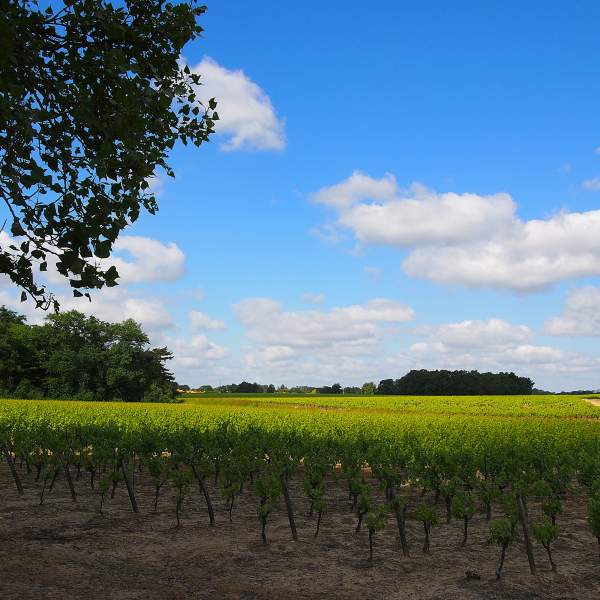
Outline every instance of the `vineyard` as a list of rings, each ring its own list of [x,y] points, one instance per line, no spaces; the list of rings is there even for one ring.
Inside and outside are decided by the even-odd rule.
[[[587,401],[591,399],[597,402],[597,398],[592,397],[551,395],[497,396],[374,396],[318,395],[304,396],[264,394],[253,394],[228,396],[205,394],[186,394],[183,398],[188,403],[206,406],[246,406],[256,408],[294,408],[299,407],[329,409],[356,409],[362,412],[372,411],[429,414],[448,414],[455,415],[523,417],[530,416],[545,417],[600,418],[600,407]]]
[[[0,400],[0,447],[4,455],[2,496],[18,524],[18,511],[24,506],[30,515],[54,509],[57,520],[79,512],[108,528],[118,514],[117,528],[167,519],[169,536],[194,531],[199,545],[214,543],[198,534],[197,528],[244,537],[264,561],[272,561],[282,547],[286,557],[297,548],[350,547],[353,571],[369,568],[380,574],[403,568],[405,574],[446,561],[468,567],[454,576],[471,586],[455,597],[506,596],[508,590],[536,590],[541,581],[553,582],[540,595],[579,590],[577,597],[594,597],[599,587],[600,535],[600,410],[579,397],[521,397],[407,398],[403,397],[279,398],[190,398],[186,404],[166,405]],[[594,575],[580,582],[571,564]],[[364,597],[384,597],[376,584]],[[2,529],[9,509],[2,508]],[[465,560],[474,553],[485,559]],[[395,589],[404,589],[394,575]],[[170,553],[167,540],[162,551]]]

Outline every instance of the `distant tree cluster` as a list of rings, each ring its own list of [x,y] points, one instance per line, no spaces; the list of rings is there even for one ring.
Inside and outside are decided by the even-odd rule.
[[[455,371],[441,370],[430,371],[424,370],[412,370],[401,378],[396,380],[390,379],[381,380],[375,393],[389,395],[495,395],[532,394],[534,382],[526,377],[520,377],[513,373],[502,372],[498,373],[459,370]]]
[[[343,394],[343,389],[340,383],[334,383],[333,385],[329,386],[324,386],[317,388],[317,392],[320,394]]]
[[[202,385],[192,389],[190,391],[194,392],[209,393],[275,393],[276,390],[273,384],[264,385],[253,382],[242,381],[240,384],[227,384],[214,387],[210,385]],[[189,386],[179,386],[180,390],[185,391],[189,390]]]
[[[89,400],[170,401],[175,397],[176,387],[172,375],[164,364],[173,357],[166,348],[149,348],[149,338],[135,321],[129,320],[118,323],[108,323],[75,311],[49,315],[43,325],[29,325],[24,317],[4,307],[0,307],[0,397],[37,398],[59,398]]]
[[[297,385],[289,388],[284,385],[276,387],[272,384],[250,383],[246,380],[241,383],[232,383],[225,385],[221,385],[214,387],[211,385],[202,385],[191,389],[189,385],[178,385],[177,387],[180,392],[199,392],[206,393],[211,392],[221,394],[334,394],[347,394],[355,396],[362,394],[373,395],[376,386],[373,382],[365,383],[361,388],[354,386],[343,387],[340,383],[318,387],[307,385]]]
[[[265,384],[251,383],[244,381],[239,384],[229,384],[214,387],[210,385],[203,385],[191,389],[189,385],[178,385],[178,390],[182,392],[223,393],[260,393],[299,394],[321,394],[334,395],[338,394],[359,395],[363,394],[372,395],[376,387],[373,382],[365,383],[362,387],[350,386],[343,387],[339,382],[329,386],[316,387],[312,386],[295,386],[287,388],[284,384],[277,387],[272,384]]]
[[[399,379],[383,379],[377,385],[373,382],[366,382],[361,386],[343,386],[339,383],[319,387],[303,386],[288,387],[281,385],[277,388],[272,384],[267,385],[243,381],[239,384],[231,384],[215,387],[204,385],[190,391],[225,393],[259,393],[335,395],[339,394],[354,395],[525,395],[542,392],[534,389],[532,380],[526,377],[521,377],[511,372],[498,373],[458,370],[454,371],[444,370],[422,370],[411,370],[411,371]],[[183,391],[190,386],[178,386]]]

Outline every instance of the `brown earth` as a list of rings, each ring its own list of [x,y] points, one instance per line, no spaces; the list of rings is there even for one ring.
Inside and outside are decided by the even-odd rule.
[[[218,524],[211,528],[197,487],[186,501],[182,527],[175,528],[174,495],[167,490],[161,495],[158,513],[152,512],[153,488],[143,475],[136,475],[136,490],[141,512],[133,515],[122,483],[114,500],[108,500],[103,515],[98,512],[99,496],[90,489],[87,475],[76,482],[78,502],[72,503],[62,475],[42,506],[38,505],[41,486],[23,473],[25,494],[19,498],[4,462],[0,470],[0,594],[1,600],[58,599],[145,599],[304,600],[322,598],[347,599],[578,599],[600,599],[600,562],[597,545],[585,520],[585,502],[576,498],[565,501],[565,514],[560,517],[561,535],[553,550],[558,572],[552,574],[543,548],[536,546],[537,576],[531,576],[521,542],[509,549],[502,581],[494,578],[500,551],[487,543],[488,524],[480,513],[473,518],[468,546],[461,549],[462,524],[455,521],[433,529],[431,555],[422,554],[422,528],[412,518],[407,525],[412,557],[401,557],[394,520],[376,537],[374,562],[368,562],[368,534],[353,534],[356,518],[351,511],[344,481],[329,483],[329,511],[324,515],[319,538],[314,538],[316,519],[309,519],[300,479],[291,482],[300,541],[292,542],[283,504],[271,517],[268,528],[269,546],[260,543],[255,496],[248,490],[237,500],[233,513],[233,523],[229,523],[223,500],[212,485]],[[477,572],[480,580],[466,580],[465,571]],[[539,518],[539,506],[530,506],[530,518]]]

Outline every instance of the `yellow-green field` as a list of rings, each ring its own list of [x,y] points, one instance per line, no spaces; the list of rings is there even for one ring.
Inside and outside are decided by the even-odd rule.
[[[419,414],[443,414],[489,416],[585,417],[592,418],[600,418],[600,406],[593,404],[590,400],[600,403],[597,396],[547,395],[495,396],[352,396],[341,395],[333,396],[308,395],[304,396],[263,394],[224,394],[220,395],[202,394],[185,394],[179,397],[186,403],[201,406],[242,406],[254,408],[274,408],[281,407],[290,408],[343,409]]]

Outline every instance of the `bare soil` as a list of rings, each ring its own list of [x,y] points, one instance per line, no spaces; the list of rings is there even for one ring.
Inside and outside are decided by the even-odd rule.
[[[203,500],[196,486],[185,502],[182,526],[176,529],[173,491],[163,490],[157,512],[153,513],[154,489],[144,475],[135,474],[135,487],[141,513],[133,514],[123,483],[100,515],[98,493],[90,489],[87,473],[76,483],[78,502],[72,503],[63,475],[40,507],[39,498],[41,486],[22,470],[25,494],[19,497],[5,462],[0,468],[0,596],[1,600],[56,599],[186,599],[263,600],[332,598],[337,599],[561,599],[600,599],[600,562],[597,543],[588,528],[584,500],[576,498],[565,501],[565,514],[558,519],[562,530],[553,552],[558,572],[551,572],[544,549],[536,545],[537,576],[531,576],[521,542],[509,549],[502,580],[494,578],[500,551],[487,543],[489,526],[480,512],[473,518],[467,548],[461,548],[462,524],[454,520],[432,530],[431,555],[422,554],[422,525],[410,518],[407,528],[412,557],[402,557],[395,522],[391,517],[385,530],[375,537],[374,561],[368,561],[368,532],[354,533],[356,518],[352,512],[344,481],[329,482],[329,511],[324,515],[319,537],[315,539],[316,517],[309,518],[300,478],[290,482],[300,541],[292,541],[283,503],[270,518],[267,532],[270,544],[262,545],[254,494],[247,490],[237,501],[230,524],[225,504],[214,485],[210,487],[217,511],[217,525],[211,529]],[[539,519],[539,506],[530,506],[530,518]],[[481,579],[467,579],[466,571],[475,572]],[[445,509],[440,503],[440,512],[445,522]],[[414,507],[418,496],[414,496],[409,504]]]

